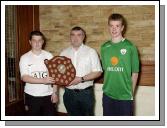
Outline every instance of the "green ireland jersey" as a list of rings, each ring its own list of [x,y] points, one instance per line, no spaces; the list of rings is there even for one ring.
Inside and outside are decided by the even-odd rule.
[[[132,88],[132,78],[131,80],[132,73],[139,72],[139,61],[137,49],[129,40],[125,39],[123,39],[123,40],[117,43],[112,43],[112,41],[111,40],[104,43],[101,47],[101,56],[102,64],[104,72],[104,79],[103,92],[108,96],[114,99],[121,100],[131,100],[133,99]]]

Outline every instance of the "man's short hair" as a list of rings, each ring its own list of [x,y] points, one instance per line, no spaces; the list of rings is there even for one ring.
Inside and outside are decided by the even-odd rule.
[[[29,40],[33,39],[32,38],[32,36],[41,36],[45,43],[46,39],[43,33],[39,31],[32,31],[29,36]]]
[[[84,36],[83,44],[84,43],[86,42],[86,31],[82,28],[78,26],[76,26],[72,28],[71,31],[71,32],[74,31],[82,31],[82,32]]]

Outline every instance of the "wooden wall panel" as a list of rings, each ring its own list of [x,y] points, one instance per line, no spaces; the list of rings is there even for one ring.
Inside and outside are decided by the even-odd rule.
[[[16,69],[16,75],[17,87],[16,91],[17,95],[17,100],[13,102],[9,103],[10,102],[6,101],[5,107],[5,114],[8,115],[24,115],[24,108],[23,97],[24,84],[21,80],[20,77],[19,64],[20,56],[27,52],[31,49],[29,42],[29,35],[31,31],[35,30],[39,30],[39,6],[29,5],[17,5],[16,8],[16,50],[16,62],[15,64],[17,68]],[[8,85],[6,81],[5,90],[6,92],[4,97],[8,97],[8,88],[7,90]],[[8,70],[7,68],[6,71]],[[9,98],[5,98],[7,99]]]
[[[155,86],[155,63],[152,61],[144,61],[142,62],[141,63],[141,67],[139,75],[138,85],[149,86]]]
[[[21,5],[19,6],[17,6],[17,26],[18,40],[19,56],[19,57],[23,54],[30,50],[31,48],[29,44],[29,33],[34,30],[39,30],[39,7],[37,6]]]
[[[16,67],[19,67],[19,62],[21,55],[22,55],[27,52],[31,49],[31,47],[29,43],[29,35],[31,31],[35,30],[39,30],[39,6],[25,5],[18,5],[17,8],[17,49],[18,47],[17,56]],[[19,69],[17,75],[17,82],[18,80],[20,85],[21,84],[20,88],[18,88],[19,97],[23,97],[23,84],[24,84],[20,79]],[[20,92],[22,93],[19,93]]]

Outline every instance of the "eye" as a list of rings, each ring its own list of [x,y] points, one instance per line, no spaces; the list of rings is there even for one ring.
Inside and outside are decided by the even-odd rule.
[[[39,40],[40,43],[44,42],[42,41],[44,40]]]
[[[83,35],[82,34],[78,34],[79,37]]]

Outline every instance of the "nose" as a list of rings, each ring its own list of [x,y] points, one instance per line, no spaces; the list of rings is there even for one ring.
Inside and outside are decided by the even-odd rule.
[[[35,43],[37,47],[39,44],[39,42],[37,41]]]
[[[73,39],[76,41],[78,40],[78,37],[76,36],[75,35]]]
[[[42,42],[38,41],[37,40],[36,45],[40,45],[41,43]]]
[[[113,30],[116,30],[116,28],[117,27],[113,26]]]

